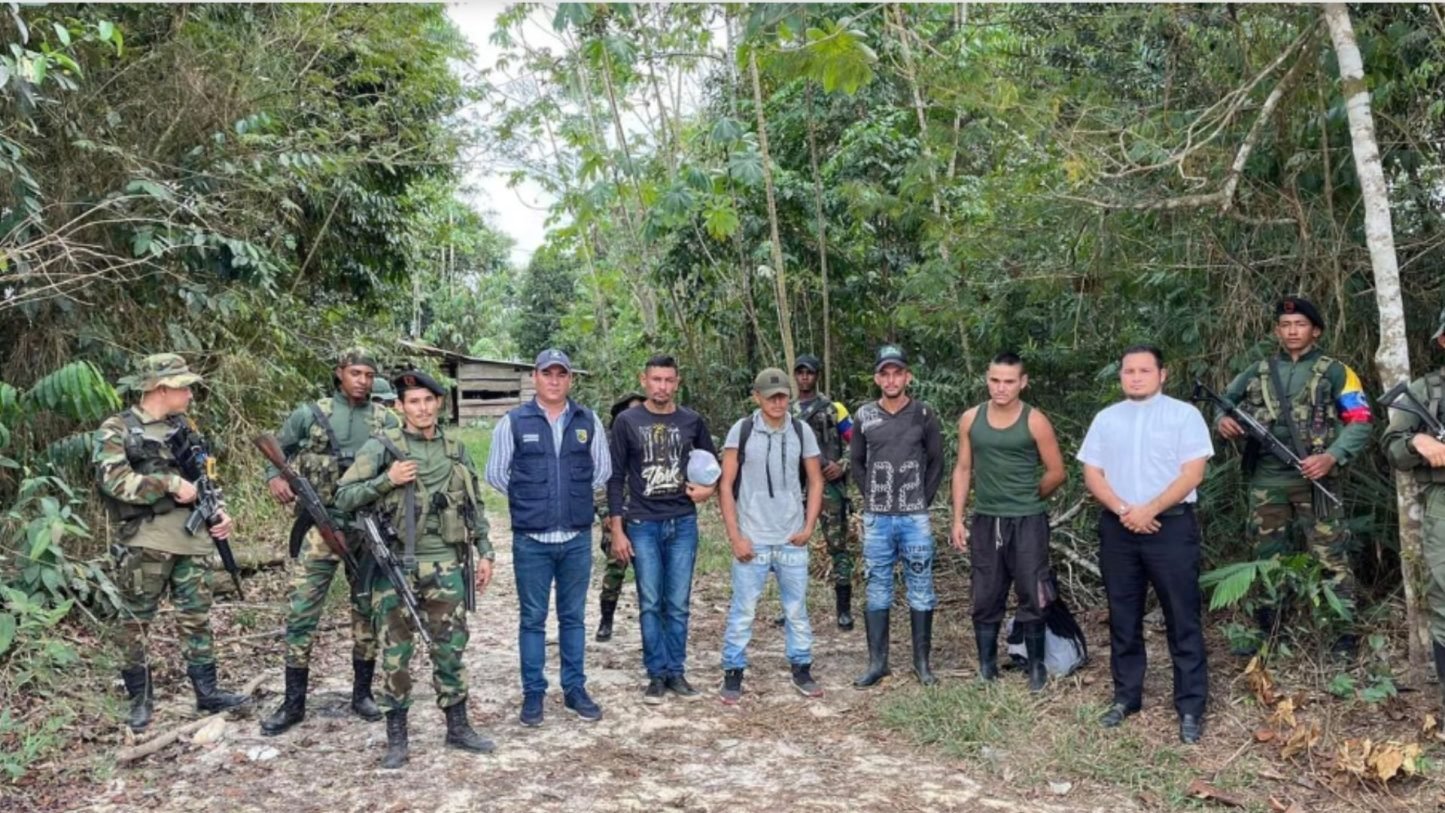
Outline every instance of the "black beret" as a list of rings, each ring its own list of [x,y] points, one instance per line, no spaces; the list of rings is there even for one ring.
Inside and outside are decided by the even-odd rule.
[[[423,388],[428,390],[439,397],[445,397],[446,389],[433,378],[425,373],[417,370],[408,370],[397,374],[392,380],[392,385],[396,392],[399,399],[403,399],[408,389]]]
[[[1274,309],[1274,315],[1276,319],[1285,314],[1297,314],[1305,316],[1315,327],[1323,330],[1325,327],[1324,320],[1318,309],[1309,301],[1301,297],[1287,296],[1277,302]]]

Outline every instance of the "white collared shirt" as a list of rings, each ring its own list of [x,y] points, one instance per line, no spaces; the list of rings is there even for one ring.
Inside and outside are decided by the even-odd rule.
[[[1118,496],[1128,505],[1143,505],[1158,495],[1179,476],[1183,463],[1210,457],[1214,454],[1208,427],[1198,409],[1191,404],[1160,394],[1144,401],[1126,400],[1107,407],[1094,417],[1076,458],[1082,463],[1102,469],[1108,482]],[[1182,502],[1196,502],[1197,494],[1192,489]]]

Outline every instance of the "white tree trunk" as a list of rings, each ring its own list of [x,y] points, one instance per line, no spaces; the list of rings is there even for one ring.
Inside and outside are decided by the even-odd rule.
[[[1371,260],[1380,326],[1379,346],[1374,360],[1383,386],[1388,387],[1409,379],[1410,366],[1398,265],[1393,238],[1388,189],[1382,166],[1360,53],[1346,5],[1335,3],[1324,6],[1323,14],[1333,40],[1345,98],[1354,158],[1362,196],[1367,246]],[[1424,664],[1429,645],[1428,633],[1422,625],[1418,605],[1423,576],[1421,509],[1414,479],[1397,471],[1396,478],[1400,523],[1400,545],[1409,637],[1409,657],[1412,670],[1417,670]]]
[[[770,228],[771,248],[780,334],[785,356],[785,370],[795,370],[796,359],[791,322],[791,304],[788,298],[783,257],[781,247],[773,178],[763,98],[755,49],[749,52],[749,64],[756,114],[759,145],[761,155],[765,185],[765,194]],[[796,382],[791,387],[796,397]]]

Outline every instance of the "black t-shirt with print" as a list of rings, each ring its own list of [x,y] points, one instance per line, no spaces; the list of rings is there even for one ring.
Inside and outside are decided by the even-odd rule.
[[[639,520],[656,521],[694,514],[696,509],[685,488],[688,457],[693,448],[717,453],[702,416],[680,405],[671,413],[657,414],[648,410],[645,405],[637,405],[619,414],[613,425],[611,437],[613,472],[608,484],[608,498],[610,515]]]

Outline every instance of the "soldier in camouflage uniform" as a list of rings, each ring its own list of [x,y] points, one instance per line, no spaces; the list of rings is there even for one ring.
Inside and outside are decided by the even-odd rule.
[[[371,403],[390,409],[394,409],[396,402],[396,394],[390,383],[383,378],[375,378],[372,385],[371,396]]]
[[[846,407],[816,390],[821,362],[814,356],[805,354],[797,358],[793,375],[798,389],[798,398],[793,407],[795,416],[809,425],[818,440],[825,483],[821,525],[831,560],[836,599],[837,624],[840,629],[851,630],[854,624],[851,614],[851,595],[854,558],[848,547],[849,528],[848,517],[849,501],[847,495],[849,456],[848,446],[852,433],[852,422]]]
[[[1311,480],[1337,485],[1335,470],[1358,457],[1369,441],[1371,414],[1358,376],[1348,365],[1323,354],[1316,344],[1325,324],[1317,309],[1305,299],[1289,296],[1277,302],[1275,334],[1281,346],[1280,352],[1237,375],[1222,397],[1255,416],[1304,461],[1304,475],[1249,443],[1245,455],[1250,511],[1249,532],[1258,559],[1291,552],[1290,525],[1298,523],[1312,555],[1321,563],[1337,594],[1348,607],[1353,598],[1355,580],[1349,561],[1350,537],[1340,514],[1316,497]],[[1244,429],[1230,417],[1223,416],[1215,423],[1220,436],[1230,440],[1244,436]],[[1275,607],[1262,607],[1255,616],[1264,637],[1270,637],[1276,622]],[[1336,641],[1333,651],[1342,656],[1353,655],[1356,638],[1347,632]],[[1247,646],[1238,654],[1252,654]]]
[[[1428,584],[1425,592],[1435,667],[1441,693],[1441,702],[1445,705],[1445,443],[1427,433],[1421,418],[1401,410],[1392,410],[1384,441],[1387,457],[1396,469],[1412,472],[1422,488],[1423,524],[1423,550],[1428,576]],[[1409,390],[1439,421],[1445,422],[1445,366],[1411,382]],[[1442,310],[1431,344],[1438,353],[1445,350],[1445,310]]]
[[[297,407],[287,418],[277,437],[282,451],[327,505],[337,528],[349,528],[349,518],[331,504],[340,474],[350,466],[357,451],[371,436],[401,424],[390,410],[371,402],[377,364],[365,350],[352,348],[339,355],[334,372],[335,390],[330,396]],[[310,517],[300,510],[293,534],[293,556],[300,555],[300,567],[292,582],[286,626],[285,692],[282,704],[259,724],[263,735],[273,736],[283,732],[304,719],[313,638],[340,561],[310,525]],[[371,596],[365,585],[350,585],[353,677],[351,709],[366,721],[378,721],[383,717],[371,695],[377,648],[372,626]],[[266,476],[271,494],[282,505],[292,505],[296,498],[277,470],[268,464]],[[346,533],[349,550],[361,550],[359,535],[353,530]]]
[[[415,536],[396,557],[409,565],[409,575],[434,645],[430,652],[437,705],[446,713],[446,746],[479,753],[490,753],[494,743],[474,732],[466,717],[467,685],[462,656],[469,637],[463,601],[467,574],[463,556],[464,545],[476,544],[476,588],[483,591],[491,579],[493,554],[479,492],[478,475],[463,444],[445,435],[436,422],[445,390],[432,378],[418,371],[406,371],[393,379],[404,424],[401,429],[388,429],[365,443],[340,481],[335,503],[341,511],[375,510],[388,515],[401,536],[406,534],[402,506],[413,505]],[[378,569],[371,585],[383,672],[381,706],[386,715],[388,747],[381,767],[397,769],[408,761],[407,722],[412,683],[409,667],[414,650],[413,631],[394,588]],[[472,506],[478,527],[468,527],[465,507]]]
[[[202,381],[180,356],[167,353],[145,357],[128,383],[142,394],[138,404],[100,424],[92,456],[99,492],[116,528],[111,549],[117,554],[116,579],[122,601],[121,642],[125,654],[122,677],[131,702],[128,724],[137,733],[147,727],[153,715],[153,688],[146,656],[146,637],[162,594],[169,591],[181,637],[182,650],[200,711],[215,712],[250,703],[250,698],[216,689],[216,664],[209,615],[211,597],[207,581],[207,560],[214,550],[212,538],[227,539],[233,527],[228,514],[205,535],[190,536],[184,527],[188,512],[184,507],[198,499],[195,485],[184,478],[168,441],[175,432],[189,431],[183,417],[192,397],[191,386]]]
[[[600,547],[607,561],[600,594],[600,622],[594,638],[599,642],[609,641],[613,635],[614,616],[629,563],[612,556],[611,543],[612,537],[608,510],[606,490],[602,489],[595,493],[595,512],[600,525]],[[645,396],[632,391],[614,403],[610,411],[608,428],[620,413],[645,401]]]

